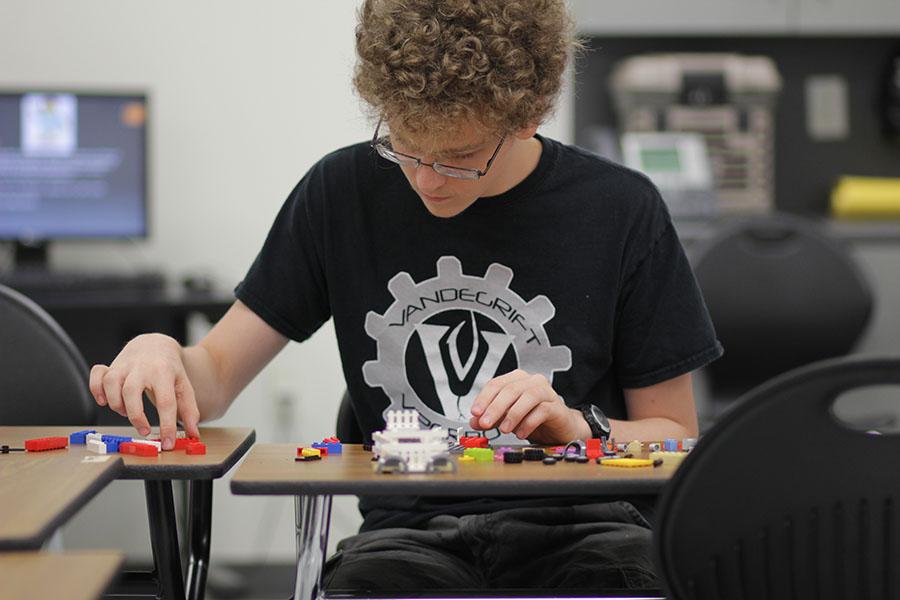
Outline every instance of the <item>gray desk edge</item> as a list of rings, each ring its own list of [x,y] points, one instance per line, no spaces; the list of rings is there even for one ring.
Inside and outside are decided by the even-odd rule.
[[[121,473],[124,463],[121,457],[115,457],[116,466],[108,469],[90,485],[77,496],[61,511],[33,536],[10,539],[0,540],[0,551],[31,550],[39,549],[52,535],[56,530],[66,522]]]
[[[660,479],[625,479],[569,480],[553,481],[550,489],[546,480],[495,481],[428,481],[404,480],[402,475],[384,475],[393,480],[373,484],[369,481],[244,481],[232,479],[230,485],[232,493],[238,495],[391,495],[460,496],[486,495],[495,496],[546,496],[652,494],[659,493],[668,481]]]
[[[251,429],[249,434],[244,441],[240,444],[220,464],[204,465],[171,465],[145,464],[125,465],[118,478],[124,480],[208,480],[217,479],[225,475],[236,463],[241,457],[247,453],[254,443],[256,438],[255,429]]]

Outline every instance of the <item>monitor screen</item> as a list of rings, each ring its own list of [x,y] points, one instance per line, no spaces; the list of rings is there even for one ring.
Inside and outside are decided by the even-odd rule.
[[[0,91],[0,240],[38,242],[69,238],[109,238],[142,237],[147,235],[146,146],[147,103],[145,94],[100,94],[65,91]]]

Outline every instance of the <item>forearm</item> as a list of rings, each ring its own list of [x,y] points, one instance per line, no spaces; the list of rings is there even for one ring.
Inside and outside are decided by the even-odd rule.
[[[696,423],[687,426],[669,418],[661,417],[652,417],[635,420],[610,420],[611,432],[611,437],[620,442],[626,442],[634,440],[649,441],[660,441],[671,438],[678,439],[697,437],[698,433]]]
[[[201,421],[211,420],[222,416],[242,390],[287,343],[287,338],[273,329],[241,302],[237,301],[226,314],[198,344],[181,350],[183,363],[194,390]]]
[[[201,343],[195,346],[183,347],[181,353],[186,373],[194,391],[201,422],[214,419],[223,415],[233,399],[224,388],[221,367],[207,349]]]
[[[698,431],[695,421],[688,425],[682,424],[672,419],[663,417],[649,417],[636,420],[621,420],[609,419],[611,430],[611,437],[620,442],[625,442],[633,440],[650,441],[659,441],[670,438],[681,439],[698,436]],[[590,428],[579,411],[571,408],[575,427],[573,439],[588,439],[592,437]]]

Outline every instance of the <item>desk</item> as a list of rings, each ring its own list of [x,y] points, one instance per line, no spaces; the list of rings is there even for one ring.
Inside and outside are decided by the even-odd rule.
[[[151,577],[158,576],[158,586],[163,598],[183,599],[186,589],[191,600],[203,598],[209,562],[212,509],[212,480],[224,475],[250,447],[255,439],[255,431],[249,428],[213,428],[201,427],[201,438],[207,447],[207,455],[188,455],[182,451],[163,452],[156,459],[116,454],[110,455],[121,467],[111,476],[121,479],[137,479],[144,480],[153,553],[156,571]],[[104,434],[129,436],[135,433],[131,427],[109,427],[67,426],[63,427],[0,427],[0,439],[10,445],[21,445],[25,439],[54,436],[65,436],[74,431],[92,428]],[[189,496],[188,511],[187,569],[186,582],[182,577],[182,564],[177,535],[172,480],[187,480]],[[95,456],[83,446],[70,446],[67,451],[52,451],[46,454],[69,455],[77,464],[86,455]],[[59,485],[58,480],[47,478],[48,485],[55,490]],[[5,459],[13,455],[7,455],[0,458]]]
[[[332,494],[342,494],[467,496],[472,495],[508,496],[537,495],[621,495],[658,493],[676,468],[666,465],[656,468],[620,468],[561,462],[550,467],[536,461],[519,464],[461,462],[455,474],[376,474],[372,468],[371,454],[358,445],[344,445],[342,454],[329,456],[319,461],[295,463],[296,446],[284,444],[260,444],[253,448],[231,479],[232,493],[243,495],[295,495],[298,558],[294,600],[312,600],[322,597],[321,574],[327,543]]]
[[[123,562],[122,554],[111,552],[77,552],[61,554],[23,552],[0,555],[0,600],[46,600],[50,598],[66,598],[70,600],[96,600],[106,590]]]
[[[0,550],[20,550],[40,548],[58,528],[118,475],[123,465],[119,456],[110,456],[103,462],[82,462],[83,454],[56,450],[36,453],[14,452],[0,456],[0,542]],[[21,448],[23,440],[38,436],[21,436],[18,430],[23,428],[0,427],[0,443]]]

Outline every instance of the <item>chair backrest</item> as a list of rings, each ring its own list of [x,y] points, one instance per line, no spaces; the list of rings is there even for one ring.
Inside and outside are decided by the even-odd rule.
[[[0,285],[0,425],[67,425],[94,424],[96,417],[96,405],[89,391],[87,366],[79,351],[68,336],[49,314],[28,298],[10,288]]]
[[[846,247],[814,221],[786,214],[775,214],[741,220],[725,227],[693,252],[693,269],[726,354],[705,369],[713,396],[735,397],[781,373],[815,361],[844,355],[851,351],[865,329],[872,310],[872,292],[864,274]]]
[[[362,444],[367,441],[360,427],[354,410],[353,410],[351,398],[348,390],[345,390],[341,399],[337,419],[335,432],[337,437],[344,443]]]
[[[834,416],[833,402],[842,392],[861,387],[900,383],[900,358],[845,357],[821,362],[792,371],[751,391],[703,437],[664,489],[658,508],[654,545],[658,571],[673,599],[900,598],[900,479],[896,462],[900,455],[900,435],[873,435],[845,428]]]

